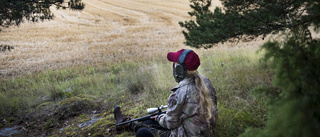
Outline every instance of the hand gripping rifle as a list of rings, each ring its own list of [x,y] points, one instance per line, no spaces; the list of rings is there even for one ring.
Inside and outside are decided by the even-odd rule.
[[[134,121],[141,121],[150,120],[150,117],[157,115],[163,114],[167,112],[166,111],[162,111],[162,109],[166,109],[167,108],[167,104],[166,106],[161,105],[163,106],[161,106],[157,108],[148,108],[147,111],[149,115],[135,119],[129,120],[131,121],[127,121],[120,123],[116,124],[116,126],[119,126],[125,124],[130,123]]]

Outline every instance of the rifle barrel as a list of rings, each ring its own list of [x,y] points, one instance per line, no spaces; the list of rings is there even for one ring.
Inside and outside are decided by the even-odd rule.
[[[120,123],[116,124],[116,126],[117,126],[125,124],[130,123],[134,121],[143,121],[151,119],[149,118],[156,115],[158,115],[166,113],[166,111],[161,111],[163,112],[160,112],[153,114],[138,118],[127,121]]]

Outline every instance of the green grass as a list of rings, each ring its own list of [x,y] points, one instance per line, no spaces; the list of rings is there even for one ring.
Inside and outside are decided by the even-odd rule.
[[[30,113],[39,109],[57,105],[67,99],[78,98],[84,95],[89,96],[104,103],[98,107],[111,114],[113,107],[117,105],[121,106],[124,114],[133,118],[146,115],[146,108],[164,105],[170,93],[170,89],[176,85],[172,73],[172,64],[162,57],[158,57],[154,61],[141,63],[128,61],[118,64],[112,64],[109,66],[92,66],[77,68],[73,68],[58,70],[50,70],[37,74],[31,74],[17,78],[13,78],[1,80],[0,105],[1,120],[6,118]],[[219,116],[215,135],[223,137],[226,136],[237,136],[243,132],[248,127],[262,127],[265,125],[267,108],[266,109],[267,98],[257,98],[251,94],[252,90],[259,88],[262,85],[271,87],[273,73],[266,63],[260,61],[264,53],[257,53],[255,48],[233,48],[226,50],[218,49],[202,52],[199,55],[202,61],[199,72],[209,78],[215,86],[218,98],[218,102]]]
[[[266,109],[267,98],[257,98],[252,95],[252,91],[264,84],[265,85],[271,88],[273,73],[266,63],[261,61],[263,54],[262,52],[257,53],[256,50],[243,48],[239,48],[222,52],[213,52],[212,55],[207,56],[202,60],[206,64],[201,68],[201,73],[209,77],[214,84],[218,97],[218,103],[219,115],[216,132],[215,136],[237,136],[241,133],[248,127],[262,127],[265,125],[267,114],[267,107]]]

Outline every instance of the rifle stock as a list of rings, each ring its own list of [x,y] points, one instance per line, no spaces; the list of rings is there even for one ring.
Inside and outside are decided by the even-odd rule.
[[[135,119],[129,120],[131,121],[127,121],[120,123],[116,124],[116,126],[119,126],[125,124],[130,123],[134,121],[141,121],[150,120],[150,117],[157,115],[163,114],[167,112],[166,111],[163,111],[159,112],[152,114],[142,117]]]

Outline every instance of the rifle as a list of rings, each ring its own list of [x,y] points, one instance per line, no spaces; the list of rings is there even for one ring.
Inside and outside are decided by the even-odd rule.
[[[149,115],[142,117],[130,120],[131,121],[127,121],[120,123],[116,124],[116,126],[119,126],[125,124],[130,123],[134,121],[141,121],[150,120],[150,117],[157,115],[163,114],[167,112],[166,111],[162,111],[162,109],[166,109],[167,108],[167,104],[166,106],[161,106],[157,108],[148,108],[147,111]]]

